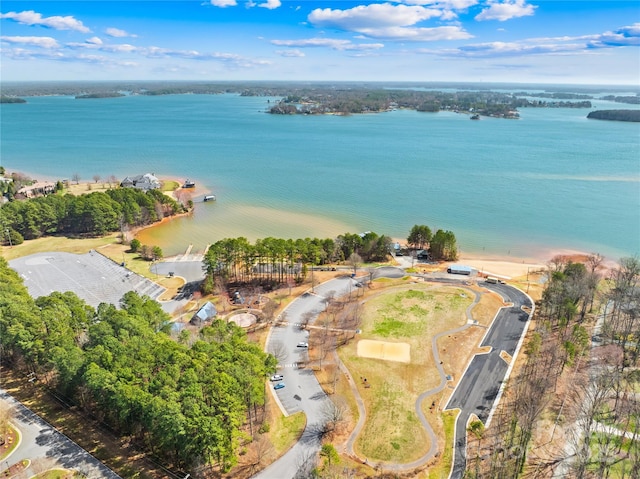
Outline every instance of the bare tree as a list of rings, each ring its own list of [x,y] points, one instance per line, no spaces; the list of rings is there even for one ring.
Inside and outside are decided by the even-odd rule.
[[[321,408],[321,414],[325,424],[325,433],[336,431],[340,425],[345,419],[346,412],[348,408],[343,398],[336,397],[334,400],[328,399],[324,402]]]
[[[575,419],[575,423],[570,435],[575,454],[572,466],[575,476],[581,478],[585,476],[592,460],[592,448],[594,441],[592,433],[596,432],[599,415],[602,411],[612,390],[615,380],[606,369],[590,372],[588,368],[573,384],[573,393],[570,403]]]
[[[267,463],[269,459],[274,453],[274,447],[266,435],[261,434],[253,440],[249,447],[249,459],[252,473],[254,473]]]
[[[92,177],[92,178],[96,184],[100,181],[101,177],[100,175],[96,174],[95,173]]]
[[[312,311],[306,311],[301,317],[300,322],[298,327],[302,330],[306,329],[311,321],[314,319],[315,315]]]
[[[79,174],[78,173],[74,173],[72,176],[72,181],[73,181],[77,184],[75,185],[79,184],[80,179],[81,179]]]
[[[359,266],[362,262],[362,258],[359,254],[354,252],[349,256],[348,261],[349,265],[353,268],[353,273],[356,274]]]
[[[287,349],[282,341],[275,340],[277,341],[271,341],[268,348],[268,352],[271,354],[280,362],[286,359],[288,354]]]

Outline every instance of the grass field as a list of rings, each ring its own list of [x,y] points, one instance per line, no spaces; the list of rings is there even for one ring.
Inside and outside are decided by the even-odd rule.
[[[410,343],[411,349],[411,363],[407,364],[376,359],[366,359],[357,356],[357,342],[353,342],[339,352],[357,383],[367,411],[367,422],[355,445],[358,454],[371,460],[405,463],[420,458],[429,447],[428,438],[415,413],[415,403],[419,394],[438,385],[440,381],[435,365],[431,349],[431,339],[435,334],[460,326],[466,322],[465,310],[472,302],[472,294],[462,288],[411,284],[395,287],[381,292],[364,303],[360,338]],[[364,388],[364,378],[370,387]]]
[[[10,247],[3,246],[0,250],[3,257],[8,260],[26,256],[37,253],[54,251],[81,254],[87,253],[92,249],[98,249],[103,246],[119,242],[117,232],[107,236],[97,238],[77,239],[69,238],[62,236],[49,236],[27,241],[21,244]]]

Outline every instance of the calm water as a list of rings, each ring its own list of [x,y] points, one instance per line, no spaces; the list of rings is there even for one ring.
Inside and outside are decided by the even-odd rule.
[[[464,115],[444,112],[433,114],[403,111],[345,117],[327,116],[288,117],[264,114],[268,99],[230,95],[180,95],[154,97],[135,96],[111,99],[78,100],[68,97],[36,97],[21,105],[1,105],[1,162],[6,168],[54,178],[69,178],[77,172],[85,182],[94,175],[122,177],[148,172],[164,177],[191,178],[197,182],[195,214],[147,231],[142,241],[160,245],[167,255],[184,251],[190,243],[196,251],[224,237],[324,237],[369,230],[403,239],[415,223],[454,231],[463,252],[538,258],[551,248],[599,252],[612,259],[640,253],[640,124],[586,120],[586,109],[521,109],[521,120],[482,119],[474,122]],[[597,108],[629,108],[633,106],[594,101]],[[203,194],[210,191],[218,195],[216,203],[200,203]]]

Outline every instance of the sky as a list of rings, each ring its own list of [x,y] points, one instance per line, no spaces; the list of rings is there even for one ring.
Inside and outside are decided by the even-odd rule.
[[[343,81],[484,82],[613,85],[640,85],[640,0],[433,0],[357,1],[275,0],[17,1],[3,0],[0,4],[0,77],[2,81],[135,80],[245,81]]]

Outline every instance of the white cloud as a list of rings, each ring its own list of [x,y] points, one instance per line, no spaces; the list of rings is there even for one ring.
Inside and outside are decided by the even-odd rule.
[[[29,60],[34,59],[57,60],[62,60],[65,56],[57,50],[39,50],[35,51],[17,47],[12,49],[3,50],[3,55],[14,60]]]
[[[119,38],[128,37],[136,37],[136,35],[132,34],[120,29],[111,27],[106,29],[105,32],[108,36]]]
[[[236,0],[210,0],[210,5],[222,8],[233,6],[236,6],[237,4]]]
[[[314,26],[339,29],[358,33],[367,37],[399,41],[419,41],[456,40],[472,38],[473,37],[460,26],[443,26],[430,28],[415,26],[420,22],[434,18],[449,20],[457,16],[452,11],[435,8],[426,8],[422,6],[392,5],[393,4],[372,4],[365,6],[358,6],[348,10],[316,9],[309,14],[308,19]],[[471,0],[459,3],[467,5]]]
[[[0,14],[0,18],[4,18],[13,20],[19,23],[32,26],[37,25],[43,26],[59,30],[73,30],[88,34],[91,30],[83,25],[83,23],[71,16],[59,16],[43,17],[40,13],[30,10],[31,11],[15,12],[9,12],[5,14]]]
[[[102,41],[98,42],[90,41],[93,39],[89,39],[83,43],[75,42],[66,43],[65,46],[69,48],[76,49],[89,49],[98,50],[106,52],[119,53],[129,53],[134,52],[139,50],[139,48],[129,44],[104,44]]]
[[[409,26],[430,18],[437,17],[441,14],[440,10],[426,8],[419,6],[414,6],[383,4],[371,4],[366,6],[362,5],[347,10],[315,9],[309,14],[308,19],[314,25],[320,27],[336,28],[349,31],[361,32],[362,29],[372,30],[379,28],[398,26]]]
[[[37,46],[42,48],[51,49],[57,48],[60,46],[55,39],[51,37],[23,36],[0,36],[0,40],[13,44],[19,44]]]
[[[479,0],[413,0],[400,0],[400,2],[410,5],[432,5],[441,8],[449,9],[462,10],[479,3]]]
[[[102,41],[99,37],[95,37],[95,36],[86,40],[87,43],[100,45],[104,43]]]
[[[352,50],[373,50],[382,48],[385,46],[380,43],[366,44],[355,44],[348,40],[333,39],[325,38],[309,38],[311,39],[289,40],[272,40],[271,43],[278,46],[297,47],[301,48],[314,47],[324,47],[339,51]]]
[[[280,7],[281,5],[281,1],[279,0],[268,0],[264,3],[258,4],[259,7],[261,7],[269,9],[275,9]]]
[[[296,49],[289,49],[287,50],[277,50],[275,53],[281,56],[286,57],[305,57],[305,53],[300,50]]]
[[[484,57],[489,56],[493,57],[506,56],[520,56],[534,54],[545,54],[575,52],[580,50],[584,50],[584,44],[576,43],[568,43],[528,44],[517,42],[489,42],[464,46],[458,49],[462,56],[475,57]]]
[[[245,68],[268,64],[271,63],[265,60],[247,58],[237,54],[216,52],[210,53],[205,53],[194,50],[175,50],[156,46],[140,47],[128,44],[108,44],[92,42],[90,40],[80,43],[72,42],[65,44],[65,47],[75,50],[93,50],[115,54],[136,54],[147,58],[158,59],[177,58],[190,60],[207,61],[209,60],[220,61],[232,66]]]
[[[636,23],[629,26],[622,27],[613,32],[575,36],[532,38],[514,42],[487,42],[467,45],[453,49],[418,49],[416,53],[430,54],[445,57],[481,58],[524,57],[534,55],[578,55],[593,54],[596,49],[640,46],[640,23]]]
[[[622,27],[614,32],[606,32],[595,37],[589,44],[589,48],[597,48],[623,46],[640,46],[640,23],[636,23],[632,25]]]
[[[404,41],[431,41],[468,39],[474,37],[458,26],[445,26],[441,27],[427,28],[405,27],[391,27],[372,30],[362,29],[361,33],[368,36],[382,39]]]
[[[474,18],[479,21],[488,20],[494,20],[505,21],[514,18],[533,15],[535,10],[538,7],[526,3],[526,0],[507,0],[503,2],[493,1],[488,2],[489,7],[485,9]]]

